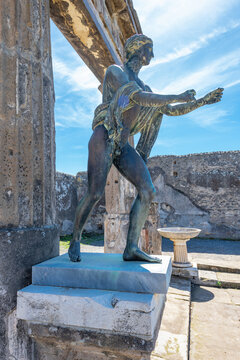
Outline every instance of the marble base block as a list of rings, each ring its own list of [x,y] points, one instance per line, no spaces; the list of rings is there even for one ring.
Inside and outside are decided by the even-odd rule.
[[[170,256],[157,256],[162,259],[162,263],[150,263],[138,261],[123,261],[121,254],[85,253],[83,253],[81,262],[75,263],[70,261],[67,254],[46,261],[33,267],[32,272],[32,285],[65,287],[104,290],[119,291],[137,293],[162,294],[166,294],[169,284],[172,270]]]
[[[52,326],[75,327],[91,330],[105,331],[117,334],[127,334],[147,339],[152,339],[163,310],[165,301],[165,294],[141,294],[101,290],[55,287],[31,285],[18,292],[17,309],[17,317],[28,322],[43,324],[49,324]]]

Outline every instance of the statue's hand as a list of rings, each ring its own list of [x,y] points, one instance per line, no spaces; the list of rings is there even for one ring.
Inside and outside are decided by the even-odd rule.
[[[183,102],[185,102],[196,101],[195,97],[196,93],[197,92],[193,89],[189,90],[188,90],[183,93],[179,95],[180,100]]]
[[[219,88],[209,93],[202,98],[202,99],[204,102],[204,104],[211,104],[216,103],[220,101],[221,101],[221,100],[223,93],[224,89],[223,88]]]

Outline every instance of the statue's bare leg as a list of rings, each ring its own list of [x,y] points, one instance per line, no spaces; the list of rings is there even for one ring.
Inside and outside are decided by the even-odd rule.
[[[130,220],[126,247],[122,258],[127,261],[131,261],[135,260],[153,262],[160,262],[162,261],[158,258],[147,254],[138,248],[138,244],[140,233],[148,215],[150,205],[155,195],[155,191],[147,166],[137,152],[127,143],[122,150],[121,155],[114,159],[114,164],[125,178],[126,177],[136,188],[138,192],[138,196],[135,200],[130,213]]]
[[[73,237],[68,252],[70,261],[77,262],[81,260],[80,253],[80,243],[82,230],[94,206],[100,199],[103,193],[108,173],[112,163],[112,144],[108,140],[108,133],[104,126],[100,125],[95,130],[89,142],[88,174],[88,189],[86,195],[82,198],[77,207],[75,217]]]

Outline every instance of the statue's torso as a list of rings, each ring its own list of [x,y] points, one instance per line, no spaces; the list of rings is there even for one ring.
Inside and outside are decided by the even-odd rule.
[[[109,103],[115,109],[111,113],[111,118],[105,120],[114,127],[114,124],[121,123],[124,128],[129,128],[130,134],[133,135],[139,132],[143,126],[145,114],[149,117],[149,111],[151,112],[150,108],[145,108],[135,103],[132,99],[132,95],[137,91],[144,91],[151,92],[151,89],[140,80],[136,74],[132,74],[118,66],[111,66],[111,71],[107,70],[104,81],[103,88],[103,103]],[[108,126],[110,129],[111,125]]]
[[[115,77],[111,72],[109,75],[108,71],[105,76],[104,82],[103,85],[103,102],[108,102],[112,100],[116,93],[119,88],[123,85],[124,85],[124,82],[119,81],[118,87],[116,85],[117,80],[116,82],[117,73]],[[126,81],[130,82],[132,81],[136,81],[137,85],[144,91],[151,91],[150,87],[146,85],[136,76],[135,78],[132,76],[126,71],[118,66],[118,69],[121,69],[122,72],[126,78]]]

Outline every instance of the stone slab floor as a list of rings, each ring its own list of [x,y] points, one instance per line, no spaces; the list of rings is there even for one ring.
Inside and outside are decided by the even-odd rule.
[[[212,287],[195,286],[192,288],[191,305],[191,316],[190,339],[190,352],[189,356],[190,360],[240,360],[240,290],[234,289],[220,289]]]

